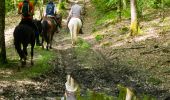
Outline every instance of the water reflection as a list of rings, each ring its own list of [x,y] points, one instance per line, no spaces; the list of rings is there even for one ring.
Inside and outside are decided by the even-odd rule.
[[[77,99],[76,95],[76,91],[78,90],[78,84],[77,83],[69,73],[66,77],[65,89],[65,93],[64,97],[61,98],[61,100],[77,100],[76,97]]]
[[[118,85],[119,91],[120,89],[118,97],[115,97],[107,95],[104,93],[100,93],[93,91],[92,91],[88,89],[84,89],[83,88],[84,92],[82,95],[82,90],[81,92],[78,84],[74,78],[75,77],[72,77],[69,73],[66,77],[66,81],[67,80],[65,84],[65,96],[60,100],[155,100],[157,99],[147,96],[146,95],[141,98],[136,97],[135,93],[134,93],[132,88],[123,87],[122,85]],[[164,100],[168,100],[170,99],[166,99]]]

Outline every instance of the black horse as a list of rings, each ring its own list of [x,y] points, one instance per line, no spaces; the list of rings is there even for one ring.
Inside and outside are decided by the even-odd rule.
[[[42,20],[42,48],[44,48],[43,41],[44,43],[44,39],[47,43],[46,49],[49,50],[47,49],[52,48],[52,44],[53,36],[55,32],[58,32],[58,28],[61,28],[62,17],[61,14],[57,14],[56,16],[55,14],[55,21],[53,18],[49,17],[44,17]]]
[[[33,65],[33,60],[34,50],[36,35],[35,28],[34,30],[35,26],[37,26],[38,32],[39,33],[40,33],[42,29],[41,24],[41,20],[33,20],[33,21],[35,25],[34,27],[31,26],[27,23],[29,22],[22,22],[24,23],[19,22],[21,23],[17,26],[16,27],[13,34],[14,38],[14,42],[15,48],[20,57],[20,59],[22,66],[26,64],[27,54],[28,56],[27,49],[28,44],[31,44],[31,65]],[[20,69],[19,67],[18,69]]]
[[[41,23],[42,19],[40,20],[34,19],[33,21],[37,28],[38,32],[35,33],[35,37],[36,43],[37,46],[41,46],[40,40],[39,37],[42,36],[42,24]]]
[[[33,65],[33,53],[35,42],[35,35],[34,28],[33,30],[30,26],[23,24],[19,24],[15,29],[13,34],[14,38],[14,42],[15,48],[16,49],[18,54],[19,54],[20,58],[20,59],[22,66],[26,64],[27,54],[28,56],[27,49],[28,44],[31,44],[31,65]]]

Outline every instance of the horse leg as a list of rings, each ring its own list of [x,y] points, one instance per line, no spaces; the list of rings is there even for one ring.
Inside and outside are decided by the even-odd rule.
[[[34,49],[35,42],[31,44],[31,65],[34,65],[33,61]]]
[[[24,44],[26,45],[23,45],[23,51],[26,57],[28,55],[27,50],[27,48],[28,44]]]
[[[43,50],[44,48],[44,37],[42,37],[42,43],[41,41],[42,47]]]
[[[74,41],[73,34],[73,26],[69,25],[68,27],[69,27],[71,38],[72,45],[74,45]]]
[[[26,65],[26,61],[28,53],[27,52],[27,46],[29,45],[25,44],[23,46],[23,52],[24,54],[22,64],[25,65]]]
[[[52,49],[52,43],[54,32],[53,32],[50,38],[50,49]]]
[[[50,40],[50,36],[47,36],[46,43],[47,41],[46,48],[48,50],[49,50]]]
[[[77,40],[77,36],[78,26],[75,24],[74,23],[73,31],[72,35],[73,33],[73,43],[74,41],[73,45],[75,45]]]
[[[14,42],[14,44],[18,54],[19,54],[20,58],[21,66],[24,66],[23,61],[22,61],[24,57],[24,53],[22,49],[21,48],[21,43]],[[19,65],[18,70],[20,70],[20,66]]]

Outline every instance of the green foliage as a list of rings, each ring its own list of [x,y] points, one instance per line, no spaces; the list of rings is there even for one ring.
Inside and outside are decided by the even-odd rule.
[[[141,17],[143,12],[144,2],[143,0],[138,0],[137,3],[137,13],[138,17]]]
[[[89,47],[91,47],[89,43],[88,43],[84,40],[82,38],[78,38],[77,44],[76,45],[81,49],[86,49],[84,50],[89,49],[91,48]]]
[[[95,36],[95,40],[99,42],[103,39],[103,35],[99,35],[99,34]]]
[[[163,82],[160,80],[161,79],[151,77],[151,78],[148,79],[148,82],[154,85],[158,85]]]
[[[15,6],[13,0],[5,0],[5,3],[6,13],[10,11],[16,10],[15,9],[16,4]]]
[[[130,18],[131,17],[130,8],[126,8],[128,9],[124,9],[122,12],[122,16],[125,18]]]
[[[157,100],[153,97],[148,95],[144,95],[142,98],[142,100]]]
[[[126,88],[123,86],[119,84],[118,83],[119,95],[117,99],[118,100],[125,100],[126,94]]]
[[[165,7],[170,7],[170,0],[164,0]]]
[[[92,2],[99,11],[104,12],[110,11],[116,7],[116,1],[118,0],[91,0]]]
[[[117,19],[117,13],[115,11],[111,11],[104,14],[102,13],[97,13],[96,16],[97,16],[96,25],[101,25],[107,22],[115,22]]]
[[[58,8],[61,9],[65,9],[65,2],[62,2],[58,4]]]
[[[111,96],[109,96],[103,93],[99,93],[92,91],[88,90],[87,92],[86,90],[86,95],[82,96],[81,97],[80,93],[78,93],[76,94],[77,98],[77,100],[113,100],[113,97]]]
[[[161,4],[161,3],[157,1],[159,0],[149,0],[147,4],[149,5],[149,7],[157,9],[160,8]]]

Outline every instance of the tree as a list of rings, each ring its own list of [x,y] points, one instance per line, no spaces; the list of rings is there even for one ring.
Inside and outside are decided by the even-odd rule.
[[[121,21],[122,17],[121,19],[122,16],[121,14],[122,12],[122,0],[118,0],[118,21]]]
[[[139,32],[139,25],[137,15],[137,9],[136,5],[137,7],[136,3],[137,5],[137,0],[130,0],[131,10],[131,24],[130,29],[131,33],[130,31],[130,36],[133,36],[138,34]]]
[[[127,1],[125,0],[121,1],[123,2],[123,9],[126,9],[127,7]]]
[[[0,0],[1,4],[0,2],[0,13],[1,11],[0,16],[0,49],[1,47],[0,56],[0,62],[5,63],[7,61],[6,58],[6,54],[5,41],[4,28],[5,30],[5,0]]]

